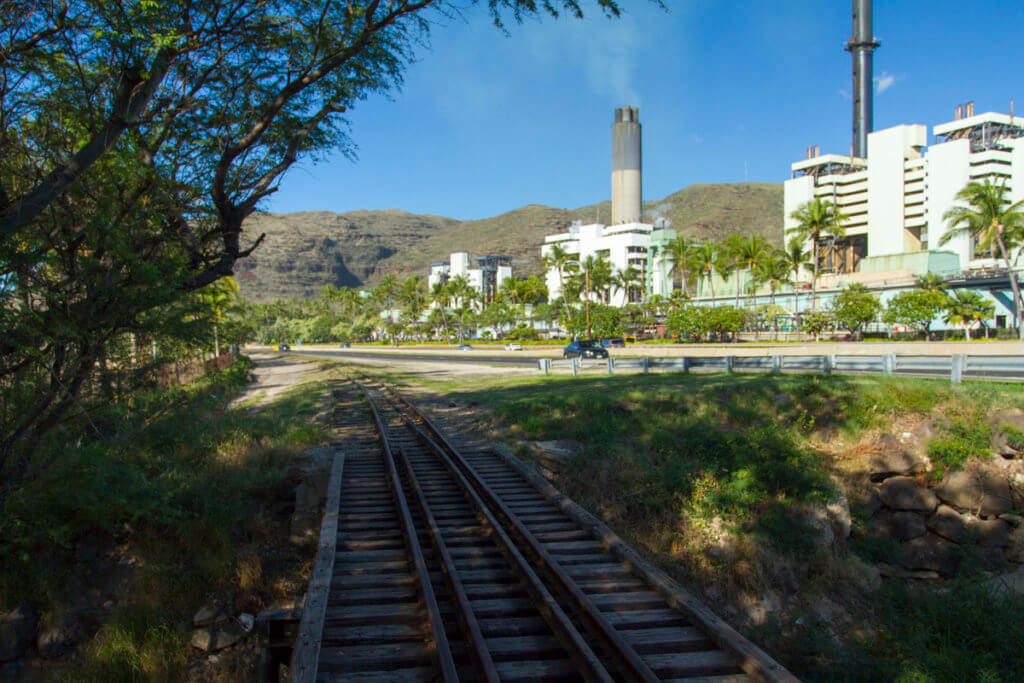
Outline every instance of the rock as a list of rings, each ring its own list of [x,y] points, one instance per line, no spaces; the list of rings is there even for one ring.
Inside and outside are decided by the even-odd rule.
[[[853,504],[863,518],[869,518],[876,514],[882,507],[882,503],[878,495],[877,487],[870,486],[855,489],[852,494],[852,500]]]
[[[1024,521],[1024,517],[1016,514],[1010,513],[1005,513],[998,516],[998,518],[1003,520],[1007,522],[1014,527],[1020,527]]]
[[[902,541],[913,539],[924,535],[927,531],[925,520],[921,515],[913,512],[898,511],[892,513],[888,520],[888,531],[890,535]]]
[[[37,616],[34,610],[28,604],[22,604],[12,610],[0,615],[0,662],[14,660],[22,656],[31,644],[35,635],[37,623]]]
[[[813,530],[810,540],[816,549],[827,549],[834,543],[836,536],[831,523],[829,513],[826,507],[822,505],[812,505],[807,510],[804,516],[804,520],[808,527]]]
[[[1019,431],[1024,432],[1024,412],[1017,410],[1005,410],[993,414],[989,422],[995,426],[1000,426],[1007,424]]]
[[[55,624],[41,633],[37,640],[37,648],[41,657],[48,659],[58,658],[74,650],[75,646],[85,637],[85,628],[75,615],[66,615]]]
[[[879,496],[883,504],[892,509],[908,511],[916,511],[930,514],[936,509],[938,502],[935,494],[912,478],[901,476],[897,476],[886,479],[879,488]]]
[[[207,604],[198,609],[192,620],[192,626],[199,627],[207,626],[215,621],[222,621],[231,617],[224,610],[224,609],[214,604]]]
[[[987,584],[992,588],[998,591],[1005,590],[1011,591],[1020,595],[1024,595],[1024,567],[1019,567],[1016,571],[998,576],[994,578]]]
[[[850,581],[860,588],[866,594],[870,594],[875,592],[881,585],[881,574],[879,569],[875,565],[870,563],[855,555],[851,554],[845,559],[845,574],[849,577]]]
[[[935,492],[942,501],[954,507],[972,512],[981,516],[994,516],[1011,511],[1014,507],[1010,486],[1006,480],[984,473],[975,474],[964,471],[952,472],[941,485],[935,488]]]
[[[1003,548],[1010,545],[1009,526],[1005,521],[997,519],[991,520],[974,520],[968,525],[971,531],[977,538],[979,544],[985,547]]]
[[[928,442],[936,436],[936,429],[933,420],[927,420],[919,425],[910,432],[903,435],[901,439],[901,443],[906,451],[912,455],[927,459],[928,449]]]
[[[246,632],[240,624],[232,620],[220,622],[206,628],[194,630],[191,640],[192,647],[209,652],[215,652],[232,646],[245,637]]]
[[[909,570],[931,570],[947,576],[955,573],[960,561],[960,554],[956,545],[933,534],[926,535],[909,541],[902,545],[898,561],[899,565]]]
[[[876,444],[877,452],[871,454],[868,459],[869,472],[872,481],[878,482],[892,476],[914,474],[925,471],[925,461],[921,458],[904,451],[898,441],[890,435],[886,435]]]
[[[967,527],[966,522],[956,510],[946,505],[940,505],[932,516],[927,520],[927,528],[938,535],[956,543],[962,543],[965,538]]]
[[[985,547],[983,546],[976,549],[977,556],[976,563],[977,569],[992,573],[1000,573],[1006,571],[1008,564],[1001,549],[994,547]]]
[[[303,516],[314,515],[320,512],[320,494],[315,482],[305,479],[296,487],[295,496],[295,516]]]
[[[1005,552],[1008,560],[1018,563],[1024,563],[1024,527],[1016,527],[1009,535],[1009,545]]]
[[[912,571],[899,566],[883,563],[879,563],[877,567],[881,576],[906,579],[935,580],[940,578],[939,572],[928,570],[922,570]]]

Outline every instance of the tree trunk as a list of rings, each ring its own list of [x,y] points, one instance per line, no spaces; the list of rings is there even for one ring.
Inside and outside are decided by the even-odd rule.
[[[970,327],[969,325],[965,325],[966,342],[970,342],[971,341],[970,334]]]
[[[816,286],[819,273],[818,244],[817,236],[812,239],[812,256],[814,267],[812,281],[812,302],[811,309],[812,311],[816,310]]]
[[[1024,320],[1022,320],[1022,304],[1019,284],[1017,280],[1016,273],[1011,264],[1005,244],[1001,236],[998,239],[999,247],[1004,260],[1014,296],[1014,322],[1018,332],[1018,339],[1024,340]]]

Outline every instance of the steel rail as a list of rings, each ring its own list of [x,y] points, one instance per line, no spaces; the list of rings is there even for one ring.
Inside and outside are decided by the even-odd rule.
[[[407,549],[412,557],[421,591],[428,613],[430,627],[434,637],[434,643],[441,677],[447,683],[456,683],[459,678],[444,627],[444,623],[436,599],[430,577],[405,495],[395,466],[395,462],[380,415],[372,401],[368,400],[385,453],[391,487],[400,512]]]
[[[620,673],[631,680],[652,681],[660,680],[635,650],[614,627],[551,555],[490,487],[483,480],[475,470],[431,421],[401,396],[385,385],[386,391],[400,403],[416,420],[421,421],[429,429],[430,435],[411,421],[409,426],[442,455],[449,468],[456,468],[460,476],[464,475],[474,486],[474,490],[487,498],[493,508],[506,520],[506,524],[523,543],[565,594],[569,595],[589,628],[595,633],[607,652],[611,655]]]
[[[444,450],[423,433],[421,437],[437,454],[469,501],[476,507],[479,520],[491,530],[499,548],[515,569],[532,597],[535,605],[571,658],[578,666],[581,674],[586,680],[610,683],[616,680],[604,665],[523,555],[516,544],[479,495],[471,483]],[[416,426],[406,418],[405,423],[416,434]],[[386,385],[381,384],[385,393],[394,395]],[[405,404],[403,399],[396,397],[400,403]],[[395,411],[403,417],[401,411]]]
[[[458,604],[456,616],[464,633],[468,635],[481,672],[485,680],[493,682],[500,680],[497,670],[463,584],[442,534],[427,500],[424,492],[404,450],[399,447],[398,454],[418,507],[441,563],[441,569],[447,584]],[[378,412],[364,385],[357,383],[376,417]],[[393,451],[388,440],[382,430],[382,440],[388,459],[393,458]]]

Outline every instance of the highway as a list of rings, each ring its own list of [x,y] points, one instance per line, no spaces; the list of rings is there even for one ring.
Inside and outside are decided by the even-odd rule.
[[[508,365],[520,367],[538,367],[538,357],[526,355],[520,356],[511,356],[493,355],[478,351],[454,352],[450,354],[422,353],[378,352],[341,349],[307,350],[293,348],[288,354],[339,359],[358,359],[385,362],[390,359],[398,361],[417,362],[456,363],[494,365]],[[557,354],[550,357],[562,357]]]

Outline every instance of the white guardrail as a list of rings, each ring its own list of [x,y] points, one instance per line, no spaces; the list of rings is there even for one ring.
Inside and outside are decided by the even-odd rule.
[[[886,354],[877,356],[828,354],[824,355],[797,355],[643,358],[571,359],[539,359],[538,366],[545,375],[559,368],[566,368],[575,376],[587,370],[601,369],[612,375],[618,369],[634,368],[645,374],[654,369],[674,369],[684,372],[699,369],[728,372],[749,371],[781,372],[790,371],[830,374],[871,374],[950,378],[952,383],[959,383],[964,379],[977,379],[1001,381],[1024,381],[1024,355],[1004,356],[970,356],[963,354],[935,356]]]

